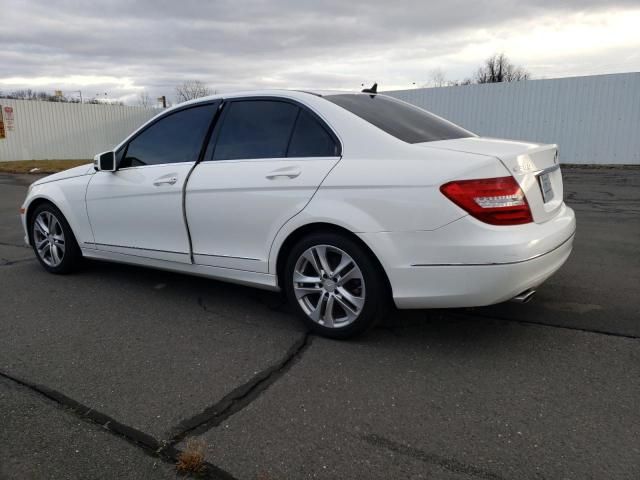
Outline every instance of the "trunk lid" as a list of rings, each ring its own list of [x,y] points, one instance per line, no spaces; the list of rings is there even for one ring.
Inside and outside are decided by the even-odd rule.
[[[522,189],[528,201],[534,221],[538,223],[542,223],[554,217],[563,202],[563,183],[557,155],[558,150],[556,144],[539,144],[507,140],[477,137],[429,142],[421,145],[427,147],[457,151],[489,156],[496,158],[501,162],[516,180]]]

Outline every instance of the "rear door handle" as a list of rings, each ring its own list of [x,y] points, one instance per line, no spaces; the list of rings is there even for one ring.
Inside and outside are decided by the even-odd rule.
[[[271,180],[282,177],[286,177],[290,179],[296,178],[301,174],[301,170],[296,167],[283,167],[285,168],[278,169],[271,172],[266,175],[266,178]]]
[[[172,185],[176,183],[178,179],[174,176],[175,177],[164,178],[158,179],[152,183],[156,186],[165,185],[165,184]]]

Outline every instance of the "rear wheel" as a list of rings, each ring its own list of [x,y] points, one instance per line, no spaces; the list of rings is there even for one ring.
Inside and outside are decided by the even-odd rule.
[[[42,266],[51,273],[62,274],[71,272],[79,263],[82,257],[81,253],[75,238],[66,220],[60,211],[54,205],[46,203],[38,206],[31,217],[31,241],[35,253]]]
[[[368,252],[356,242],[345,236],[333,233],[317,233],[305,237],[294,246],[289,255],[285,269],[285,289],[289,300],[311,330],[321,335],[333,338],[348,338],[361,333],[373,326],[387,311],[389,294],[383,272]]]

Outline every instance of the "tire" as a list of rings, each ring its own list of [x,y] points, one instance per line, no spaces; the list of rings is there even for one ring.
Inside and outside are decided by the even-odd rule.
[[[38,260],[46,271],[56,274],[66,274],[76,270],[82,260],[82,254],[71,229],[63,214],[52,204],[47,203],[37,206],[31,217],[29,231],[32,247]]]
[[[350,338],[361,334],[375,325],[388,311],[390,294],[384,274],[376,260],[358,243],[344,235],[333,233],[314,233],[302,238],[290,251],[284,269],[284,286],[288,300],[310,330],[322,336],[338,339]]]

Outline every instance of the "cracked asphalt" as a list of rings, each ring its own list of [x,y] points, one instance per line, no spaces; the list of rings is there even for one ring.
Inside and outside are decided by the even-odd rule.
[[[565,197],[578,216],[578,230],[572,257],[528,305],[505,304],[476,309],[392,312],[383,325],[356,341],[340,342],[309,336],[276,294],[194,277],[93,261],[73,276],[52,276],[41,269],[30,250],[23,247],[17,210],[33,177],[0,174],[0,479],[176,478],[174,464],[188,437],[206,442],[206,478],[275,480],[280,479],[637,479],[640,472],[640,168],[564,168]]]

